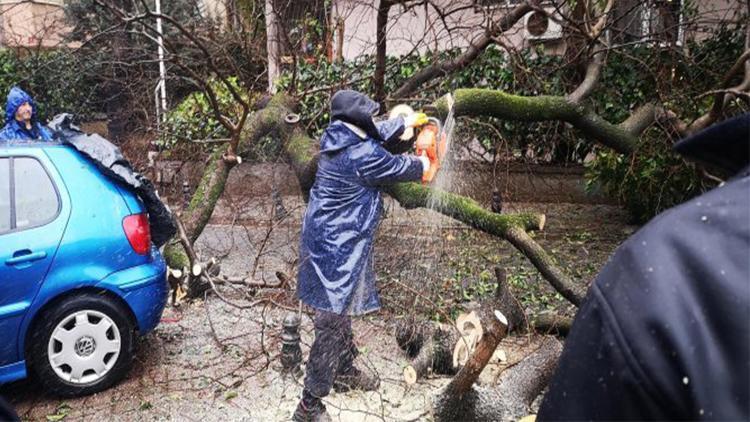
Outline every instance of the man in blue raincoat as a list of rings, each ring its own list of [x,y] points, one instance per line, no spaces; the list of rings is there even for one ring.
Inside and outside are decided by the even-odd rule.
[[[14,140],[27,141],[50,141],[52,138],[50,132],[37,121],[36,107],[31,96],[21,89],[17,87],[13,87],[8,94],[7,99],[5,113],[5,125],[0,132],[0,141],[10,141]]]
[[[321,421],[330,420],[321,399],[333,388],[340,392],[350,389],[376,390],[380,382],[354,367],[353,361],[358,352],[352,341],[351,315],[360,315],[380,309],[380,304],[376,287],[373,260],[373,239],[382,210],[380,187],[385,185],[421,179],[431,165],[427,157],[393,155],[384,148],[384,144],[397,139],[406,128],[423,125],[428,121],[423,114],[415,114],[405,118],[399,117],[377,124],[373,120],[379,109],[378,104],[357,91],[343,90],[333,95],[331,105],[331,123],[322,135],[317,173],[303,222],[298,279],[298,296],[301,301],[316,310],[314,321],[315,337],[307,363],[303,395],[293,417],[297,421]]]

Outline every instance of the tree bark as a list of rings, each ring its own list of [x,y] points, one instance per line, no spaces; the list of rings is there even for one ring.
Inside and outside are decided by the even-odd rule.
[[[583,302],[585,295],[567,275],[557,266],[552,257],[525,232],[514,227],[509,230],[506,234],[506,239],[524,254],[536,267],[542,274],[562,296],[577,306]]]
[[[376,61],[374,74],[373,76],[374,100],[382,105],[385,98],[385,77],[387,53],[387,28],[389,11],[392,5],[391,0],[380,0],[377,13],[376,28]]]
[[[509,94],[502,91],[483,89],[459,89],[454,92],[454,116],[489,116],[507,120],[522,121],[564,121],[571,124],[589,137],[601,144],[623,154],[631,154],[638,140],[638,136],[629,132],[618,126],[610,123],[581,105],[575,104],[560,96],[540,96],[528,97]],[[443,119],[448,113],[448,101],[444,96],[433,104],[439,116]]]

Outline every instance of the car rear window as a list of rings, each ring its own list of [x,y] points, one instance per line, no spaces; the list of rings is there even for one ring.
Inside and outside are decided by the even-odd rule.
[[[10,192],[10,176],[9,159],[5,158],[0,158],[0,233],[10,230],[11,226],[11,215]]]
[[[21,229],[41,225],[47,223],[57,215],[59,208],[59,199],[55,188],[46,171],[38,161],[32,158],[19,157],[14,159],[15,206],[16,228]]]

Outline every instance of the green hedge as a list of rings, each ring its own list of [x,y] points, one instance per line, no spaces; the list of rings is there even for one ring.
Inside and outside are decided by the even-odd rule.
[[[84,79],[80,64],[69,51],[65,50],[34,52],[22,55],[12,50],[0,50],[0,98],[2,98],[3,111],[0,115],[0,122],[4,123],[5,98],[11,87],[16,85],[27,91],[34,98],[37,105],[40,121],[45,122],[56,114],[63,112],[73,113],[83,118],[87,118],[95,112],[91,104],[95,98],[95,87]]]

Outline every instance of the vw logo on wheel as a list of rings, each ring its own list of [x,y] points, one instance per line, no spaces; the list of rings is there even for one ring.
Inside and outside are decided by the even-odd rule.
[[[96,344],[95,340],[91,337],[87,336],[83,336],[77,340],[74,347],[76,354],[82,357],[85,357],[90,355],[94,352],[96,348]]]

